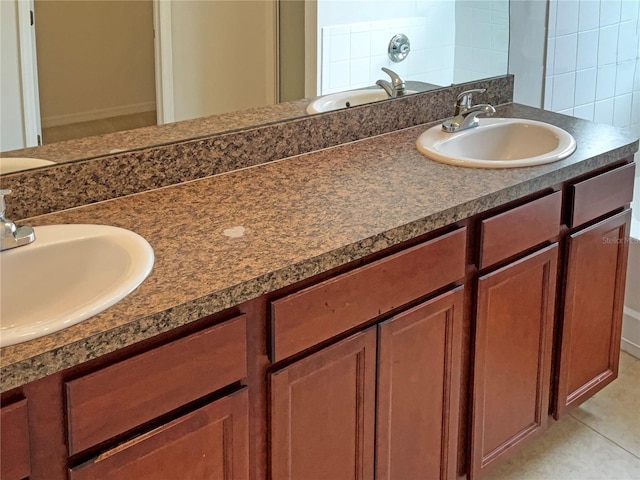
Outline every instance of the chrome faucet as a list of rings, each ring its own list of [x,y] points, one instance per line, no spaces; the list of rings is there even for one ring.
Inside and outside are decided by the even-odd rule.
[[[496,112],[495,108],[489,104],[484,104],[472,105],[472,96],[476,93],[484,93],[487,89],[472,89],[459,94],[456,101],[454,117],[444,121],[442,125],[442,130],[449,133],[461,131],[470,128],[475,127],[479,125],[478,115],[483,114],[491,116]]]
[[[0,251],[2,251],[29,244],[35,240],[35,234],[33,228],[28,226],[17,227],[13,221],[5,218],[6,204],[4,198],[5,196],[10,194],[12,190],[4,190],[0,190],[0,219],[2,223],[1,240]]]
[[[378,80],[375,84],[384,89],[387,94],[390,98],[394,98],[402,96],[406,94],[405,82],[398,74],[388,68],[382,67],[382,71],[389,75],[391,83],[385,80]]]

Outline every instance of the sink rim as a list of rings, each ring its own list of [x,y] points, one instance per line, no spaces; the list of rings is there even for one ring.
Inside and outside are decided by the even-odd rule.
[[[10,346],[47,335],[77,324],[102,312],[132,293],[150,274],[156,261],[153,249],[146,239],[133,231],[108,225],[82,224],[59,224],[61,225],[33,226],[37,238],[32,244],[1,252],[0,260],[12,260],[29,252],[45,249],[51,246],[69,243],[75,243],[97,238],[111,242],[127,254],[129,262],[124,271],[120,273],[122,281],[115,279],[108,289],[91,298],[57,312],[51,316],[24,325],[4,326],[0,325],[0,347]]]
[[[514,168],[541,165],[558,161],[567,158],[576,150],[577,146],[575,139],[569,132],[557,126],[544,122],[522,118],[479,118],[480,125],[460,132],[452,133],[442,132],[440,124],[430,128],[421,134],[416,141],[417,150],[428,158],[437,162],[467,168]],[[558,138],[559,143],[556,148],[548,152],[531,157],[509,160],[490,160],[459,156],[453,156],[438,149],[442,145],[456,138],[463,138],[473,135],[478,135],[487,129],[499,128],[504,125],[518,125],[516,124],[534,125],[545,129]]]
[[[323,113],[355,107],[381,101],[388,100],[389,98],[386,92],[381,88],[366,88],[360,89],[350,90],[328,94],[319,97],[309,103],[306,108],[306,112],[309,114]],[[336,108],[326,109],[322,109],[322,106],[331,102],[337,102],[341,100],[345,100],[353,95],[360,96],[372,96],[370,97],[382,96],[382,98],[375,98],[371,100],[360,103],[351,107],[341,106]],[[406,90],[405,96],[417,93],[419,92],[416,90]]]

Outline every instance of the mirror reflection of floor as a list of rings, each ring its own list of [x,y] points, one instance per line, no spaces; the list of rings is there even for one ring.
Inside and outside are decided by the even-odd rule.
[[[134,114],[117,116],[103,119],[45,128],[42,128],[43,142],[47,144],[90,136],[110,133],[144,127],[156,125],[157,121],[156,114],[156,110]]]
[[[484,480],[639,480],[640,474],[640,360],[623,352],[620,361],[619,378],[570,414],[555,423],[541,436],[496,471],[486,476]]]

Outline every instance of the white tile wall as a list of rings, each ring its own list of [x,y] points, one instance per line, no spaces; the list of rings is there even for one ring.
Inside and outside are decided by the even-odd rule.
[[[550,0],[545,81],[544,108],[599,122],[632,128],[640,137],[640,0]]]
[[[388,79],[387,75],[380,70],[385,66],[398,73],[403,79],[421,81],[443,85],[451,84],[453,80],[455,45],[455,30],[449,27],[454,24],[454,3],[444,0],[430,4],[430,16],[406,18],[328,26],[321,29],[321,46],[322,54],[320,95],[374,85],[378,79]],[[407,35],[411,43],[411,52],[404,61],[395,63],[388,56],[388,45],[392,37],[400,32]]]
[[[507,71],[509,38],[509,0],[501,0],[481,1],[477,0],[455,0],[455,23],[456,27],[455,42],[455,60],[453,82],[460,83],[479,78],[501,75]]]
[[[424,16],[325,26],[321,28],[319,46],[321,53],[319,94],[326,94],[344,90],[371,86],[379,79],[387,77],[381,70],[383,66],[394,70],[406,80],[414,80],[443,85],[503,74],[507,72],[509,37],[509,0],[432,0],[420,3]],[[405,61],[396,64],[388,58],[387,50],[390,39],[397,33],[404,33],[410,38],[411,52]],[[568,71],[575,68],[575,53],[572,60],[562,67]],[[566,47],[575,50],[577,46],[577,34]]]

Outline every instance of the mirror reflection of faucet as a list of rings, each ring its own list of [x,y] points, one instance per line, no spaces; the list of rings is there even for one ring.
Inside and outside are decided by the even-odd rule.
[[[384,80],[378,80],[376,84],[385,90],[389,98],[394,98],[398,97],[403,96],[407,93],[404,80],[396,73],[388,68],[382,67],[382,71],[389,75],[391,82]]]

